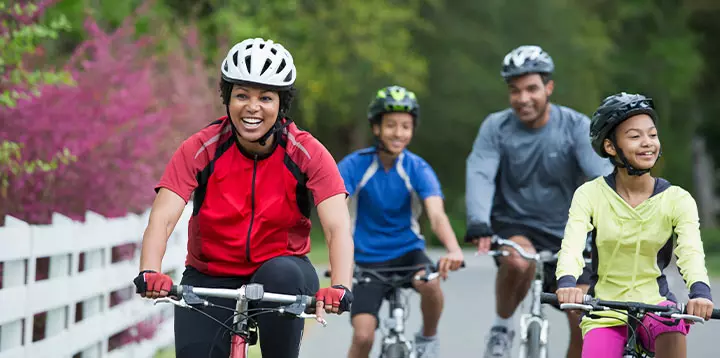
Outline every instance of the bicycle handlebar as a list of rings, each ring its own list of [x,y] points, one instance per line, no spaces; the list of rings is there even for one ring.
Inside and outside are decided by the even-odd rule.
[[[603,310],[603,308],[623,310],[642,310],[647,312],[664,313],[671,312],[677,310],[683,314],[687,314],[687,307],[683,304],[679,304],[676,306],[668,306],[652,305],[636,302],[609,301],[597,299],[585,294],[583,300],[583,304],[595,310]],[[556,294],[548,293],[541,293],[541,303],[550,304],[556,307],[560,306]],[[715,308],[713,311],[711,317],[713,319],[720,319],[720,309]]]
[[[543,250],[538,253],[531,254],[526,251],[517,243],[513,241],[505,239],[496,235],[492,235],[492,242],[501,246],[509,246],[516,250],[521,257],[527,260],[539,262],[552,262],[558,259],[559,251],[553,254],[548,251]],[[489,255],[494,256],[509,256],[510,252],[503,250],[493,250],[488,252]],[[585,258],[585,263],[587,264],[591,263],[591,259]]]
[[[497,244],[501,246],[509,246],[516,250],[520,256],[528,260],[537,261],[541,260],[539,253],[531,254],[524,250],[520,245],[515,242],[510,240],[504,239],[496,235],[492,235],[492,242]],[[506,255],[501,252],[506,252],[507,251],[494,250],[496,251],[491,251],[491,255]],[[553,260],[557,258],[557,253],[552,256]]]
[[[365,283],[369,282],[371,279],[362,273],[366,273],[374,277],[376,280],[389,285],[400,285],[408,281],[410,281],[411,277],[417,280],[427,282],[437,279],[440,275],[437,269],[437,265],[429,264],[421,264],[421,265],[394,267],[370,268],[366,268],[355,266],[353,274],[353,279],[354,283],[361,281]],[[410,272],[409,274],[396,278],[383,275],[381,273],[393,273],[402,272],[404,271]],[[425,270],[425,275],[415,275],[416,271]],[[330,271],[325,269],[324,276],[326,277],[330,277]],[[459,267],[464,268],[466,265],[464,260]]]
[[[226,298],[238,300],[243,299],[250,301],[254,301],[269,302],[285,304],[292,304],[296,303],[314,307],[316,302],[315,297],[306,295],[290,295],[265,292],[262,285],[258,284],[248,284],[236,289],[211,288],[195,287],[188,285],[173,285],[170,290],[168,296],[173,296],[182,299],[188,293],[192,293],[199,296],[209,297]]]

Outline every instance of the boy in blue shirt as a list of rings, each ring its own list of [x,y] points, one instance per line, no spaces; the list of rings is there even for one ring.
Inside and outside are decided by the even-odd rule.
[[[436,174],[426,161],[406,149],[411,140],[418,122],[419,107],[415,94],[400,86],[391,86],[379,90],[369,107],[368,116],[376,142],[376,146],[352,152],[339,163],[339,168],[350,196],[349,201],[355,247],[355,262],[358,266],[372,268],[384,268],[420,265],[432,262],[425,253],[425,243],[418,221],[424,203],[433,231],[449,252],[439,261],[439,270],[442,277],[447,278],[448,271],[459,269],[463,261],[463,255],[444,209],[443,195]],[[350,311],[354,331],[349,358],[367,358],[371,350],[378,321],[377,315],[388,288],[379,284],[367,283],[353,287],[354,301]],[[438,357],[437,325],[443,309],[443,295],[438,280],[427,282],[414,281],[412,286],[421,296],[421,307],[423,319],[423,330],[416,335],[415,344],[419,358]]]

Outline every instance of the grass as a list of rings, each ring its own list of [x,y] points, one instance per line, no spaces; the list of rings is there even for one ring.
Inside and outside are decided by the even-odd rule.
[[[708,253],[706,256],[706,263],[709,275],[716,278],[720,277],[720,253]]]

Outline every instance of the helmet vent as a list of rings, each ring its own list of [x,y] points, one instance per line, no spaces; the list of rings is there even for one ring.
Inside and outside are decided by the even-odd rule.
[[[260,73],[262,74],[260,75],[264,74],[271,65],[271,61],[268,59],[266,59],[265,63]]]

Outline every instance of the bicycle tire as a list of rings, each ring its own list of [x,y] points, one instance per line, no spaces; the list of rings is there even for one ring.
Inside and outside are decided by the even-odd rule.
[[[540,355],[542,351],[541,336],[542,328],[539,322],[534,321],[529,324],[527,332],[527,340],[526,345],[527,349],[526,351],[527,353],[526,358],[546,358]]]
[[[406,344],[398,342],[397,343],[393,343],[385,347],[380,357],[381,358],[406,358],[410,357],[410,353],[408,349]]]

